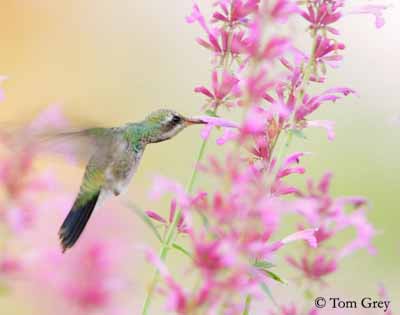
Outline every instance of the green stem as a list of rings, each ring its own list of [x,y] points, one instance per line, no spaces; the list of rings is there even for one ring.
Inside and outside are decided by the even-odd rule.
[[[175,239],[177,226],[182,214],[182,210],[178,210],[175,215],[172,223],[168,229],[160,250],[159,256],[161,260],[165,260],[171,245]],[[142,309],[142,315],[148,315],[149,310],[156,286],[159,280],[160,276],[159,271],[155,270],[153,277]],[[192,193],[196,179],[198,174],[198,170],[197,166],[202,159],[204,155],[208,139],[203,140],[203,141],[199,151],[195,166],[192,173],[187,189],[188,194]],[[204,223],[207,223],[207,219],[203,216]]]
[[[304,71],[303,80],[303,85],[299,93],[298,98],[301,101],[305,93],[305,91],[310,81],[310,78],[313,71],[314,63],[314,58],[317,42],[317,33],[313,31],[312,36],[313,40],[310,59],[305,67]],[[272,180],[274,180],[276,175],[280,168],[282,162],[281,160],[289,147],[292,141],[293,135],[290,131],[287,131],[285,136],[282,140],[282,144],[276,158],[275,170],[273,173]],[[296,108],[294,108],[291,116],[289,120],[295,124],[295,116]],[[274,143],[275,148],[276,143]]]
[[[251,299],[252,301],[251,295],[247,295],[246,297],[244,310],[243,311],[243,315],[248,315],[250,311]]]

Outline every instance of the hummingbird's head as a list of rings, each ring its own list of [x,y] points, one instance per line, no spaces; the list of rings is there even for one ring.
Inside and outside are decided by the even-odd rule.
[[[151,113],[151,114],[146,117],[144,122],[150,126],[151,130],[150,142],[152,143],[167,140],[178,134],[181,131],[188,126],[195,124],[205,124],[206,122],[200,119],[193,118],[189,118],[185,117],[178,113],[172,110],[165,109],[161,109]]]

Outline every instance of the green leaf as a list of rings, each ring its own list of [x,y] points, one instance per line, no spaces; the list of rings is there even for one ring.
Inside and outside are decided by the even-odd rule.
[[[174,243],[172,244],[172,248],[173,248],[179,251],[188,257],[192,259],[193,259],[192,254],[184,248],[176,243]]]
[[[144,211],[134,205],[130,204],[128,204],[128,207],[133,210],[133,211],[152,231],[158,240],[161,242],[163,241],[161,236],[157,228],[154,224],[152,220],[148,217]]]
[[[275,265],[267,261],[259,261],[259,260],[254,263],[254,265],[255,267],[261,269],[269,269],[275,267]]]
[[[274,280],[283,284],[286,284],[286,282],[279,276],[273,272],[272,272],[268,270],[262,269],[268,276]]]
[[[278,307],[278,305],[272,294],[271,290],[269,288],[265,283],[261,283],[260,286],[264,293],[267,295],[274,305],[274,306]]]
[[[291,129],[290,128],[289,133],[301,139],[307,139],[307,138],[303,132],[302,130],[298,129]]]
[[[217,117],[218,117],[216,113],[215,114],[215,110],[208,109],[208,110],[205,111],[205,112],[208,116]]]

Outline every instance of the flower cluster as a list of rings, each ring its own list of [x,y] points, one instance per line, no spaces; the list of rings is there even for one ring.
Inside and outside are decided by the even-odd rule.
[[[349,9],[345,0],[314,0],[298,2],[287,0],[222,0],[215,3],[210,19],[206,19],[196,3],[187,19],[188,23],[198,23],[206,34],[196,41],[212,53],[211,88],[199,85],[194,91],[206,97],[204,108],[209,124],[201,133],[206,142],[212,126],[222,126],[226,129],[216,142],[220,145],[233,141],[232,149],[222,158],[210,157],[196,166],[195,175],[199,172],[215,179],[215,190],[208,187],[193,194],[193,180],[187,192],[178,184],[164,178],[156,180],[154,188],[157,197],[168,191],[174,195],[174,214],[167,220],[154,211],[146,212],[149,218],[166,226],[160,258],[150,251],[147,257],[158,269],[166,285],[159,290],[167,297],[167,309],[176,314],[250,314],[251,302],[272,294],[269,289],[271,281],[283,282],[273,262],[282,247],[292,241],[301,240],[305,250],[298,255],[287,256],[287,262],[304,280],[314,284],[326,283],[326,276],[338,270],[341,259],[360,249],[367,249],[372,255],[376,252],[371,242],[376,232],[366,218],[367,202],[361,197],[332,197],[329,191],[331,176],[328,172],[317,184],[308,179],[306,191],[289,183],[287,177],[293,174],[303,175],[306,170],[299,164],[304,152],[285,153],[296,136],[302,139],[304,130],[310,127],[321,127],[326,129],[329,141],[334,139],[334,122],[327,120],[314,120],[310,117],[322,105],[356,93],[353,89],[343,86],[324,88],[320,93],[310,92],[310,84],[317,89],[327,81],[328,68],[338,68],[346,45],[336,38],[340,33],[335,24],[350,13],[371,13],[377,18],[376,27],[382,26],[382,6],[371,6]],[[197,276],[195,289],[191,290],[171,274],[163,261],[169,249],[177,249],[191,260],[187,270],[188,278]],[[307,53],[296,47],[294,39],[287,36],[286,25],[293,20],[305,22],[310,38],[310,49]],[[345,229],[356,229],[356,237],[336,250],[325,244]],[[294,214],[298,220],[298,225],[291,235],[281,239],[277,236],[283,217]],[[225,109],[242,112],[243,119],[237,125],[218,117]],[[266,307],[273,314],[300,314],[300,310],[294,304],[272,311]],[[142,314],[148,314],[150,301],[154,290],[150,290]],[[317,314],[317,310],[309,309],[307,314]],[[195,218],[202,218],[200,226]],[[176,212],[175,203],[181,211]]]
[[[239,314],[243,311],[239,301],[243,294],[256,295],[261,296],[263,290],[260,284],[266,286],[270,279],[280,279],[273,271],[269,270],[272,266],[269,260],[273,254],[288,243],[299,240],[304,240],[312,247],[316,247],[317,243],[315,235],[317,229],[311,228],[303,229],[280,240],[273,241],[271,237],[279,226],[279,219],[286,206],[284,202],[274,197],[268,197],[270,193],[270,187],[267,183],[264,172],[253,165],[247,165],[238,161],[234,156],[230,156],[222,163],[212,158],[207,167],[203,166],[203,171],[219,180],[225,180],[230,186],[218,189],[211,194],[200,193],[195,197],[180,198],[180,206],[184,211],[177,227],[179,232],[188,234],[191,251],[186,253],[193,261],[193,269],[200,273],[201,277],[200,289],[194,294],[185,293],[180,304],[169,301],[168,305],[176,305],[170,308],[180,314],[189,314],[194,305],[198,311],[207,311],[215,308],[234,311]],[[165,179],[158,178],[155,183],[156,191],[177,193],[183,189],[174,183],[170,183]],[[207,222],[204,228],[194,228],[191,215],[193,211],[200,214],[203,218],[207,218]],[[297,172],[288,163],[280,171],[276,181],[280,181],[289,174]],[[173,293],[169,292],[169,299],[175,300],[178,292],[186,292],[178,283],[174,282]],[[166,224],[166,220],[151,211],[148,217]],[[182,225],[186,226],[185,232],[181,230]],[[201,298],[197,295],[201,292]]]
[[[287,261],[295,268],[302,272],[303,276],[309,280],[314,281],[323,281],[325,276],[336,271],[340,260],[341,259],[359,249],[366,248],[372,255],[376,251],[371,242],[376,232],[365,216],[365,210],[366,202],[364,198],[360,197],[350,197],[332,198],[329,193],[331,174],[327,173],[322,178],[316,186],[311,180],[308,181],[306,193],[300,192],[296,194],[300,197],[295,201],[294,210],[304,218],[305,224],[299,223],[300,228],[308,226],[319,227],[315,236],[319,244],[318,249],[311,252],[306,248],[302,256],[297,260],[293,257],[287,257]],[[356,231],[356,237],[340,249],[335,250],[329,247],[324,245],[342,231],[349,228],[354,228]]]

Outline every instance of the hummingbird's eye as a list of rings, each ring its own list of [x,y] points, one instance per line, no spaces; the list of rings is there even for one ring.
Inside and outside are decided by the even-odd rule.
[[[175,124],[177,124],[181,122],[181,117],[176,115],[174,115],[172,119],[172,122]]]

